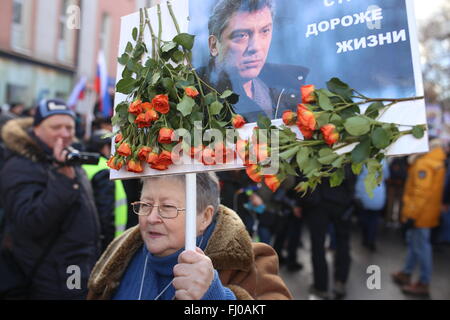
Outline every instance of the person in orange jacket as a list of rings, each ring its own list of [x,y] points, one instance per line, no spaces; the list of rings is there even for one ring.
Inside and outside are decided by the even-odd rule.
[[[430,151],[423,155],[414,155],[409,158],[410,166],[403,196],[402,222],[405,223],[407,228],[406,237],[408,247],[405,265],[402,271],[397,272],[392,275],[394,282],[401,285],[404,293],[421,296],[429,296],[429,286],[431,278],[432,268],[432,250],[430,240],[431,229],[438,225],[441,211],[442,200],[446,169],[445,164],[446,155],[442,147],[442,142],[438,139],[434,139],[430,141]],[[415,283],[411,283],[411,276],[417,263],[420,265],[420,276],[419,281]]]

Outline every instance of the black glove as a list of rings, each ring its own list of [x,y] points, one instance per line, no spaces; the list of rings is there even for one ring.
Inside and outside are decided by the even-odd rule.
[[[409,229],[415,228],[415,220],[410,218],[409,218],[404,225],[407,231]]]

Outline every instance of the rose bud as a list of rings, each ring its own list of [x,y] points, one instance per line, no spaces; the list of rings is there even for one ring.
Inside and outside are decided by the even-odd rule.
[[[308,130],[310,129],[304,128],[299,126],[299,128],[302,134],[305,139],[311,139],[313,136],[314,131],[312,130]]]
[[[312,131],[315,130],[316,126],[316,120],[313,112],[307,108],[307,107],[302,104],[300,104],[299,106],[298,104],[297,115],[297,125]]]
[[[185,91],[186,95],[192,98],[198,97],[199,93],[196,88],[188,87],[184,89],[186,90]]]
[[[158,158],[157,164],[162,164],[168,166],[172,164],[173,164],[172,157],[171,157],[172,155],[170,151],[165,150],[161,152]]]
[[[155,96],[152,100],[152,104],[155,110],[163,114],[167,114],[168,113],[170,109],[169,100],[168,96],[163,94],[162,94]]]
[[[234,128],[238,129],[239,128],[243,127],[246,123],[246,122],[242,116],[237,114],[233,116],[231,121]]]
[[[151,168],[156,170],[163,171],[168,169],[168,165],[167,165],[160,163],[156,163],[151,165]]]
[[[120,170],[122,167],[123,163],[120,161],[114,156],[112,156],[108,161],[106,165],[112,169],[116,170]]]
[[[138,158],[142,161],[146,161],[148,157],[148,155],[152,152],[152,148],[147,146],[142,146],[138,151]]]
[[[143,167],[142,169],[141,161],[132,159],[128,161],[127,166],[127,171],[136,173],[140,173],[143,172]]]
[[[302,103],[304,103],[308,104],[313,102],[317,99],[316,98],[314,94],[315,86],[313,85],[305,85],[301,87]]]
[[[296,114],[293,111],[289,110],[285,110],[282,116],[283,123],[288,126],[294,125],[297,119],[297,118]]]
[[[164,144],[170,144],[172,143],[172,139],[173,129],[164,127],[160,129],[158,138],[158,142]]]
[[[246,168],[246,172],[249,178],[253,181],[257,183],[261,182],[262,180],[262,176],[259,169],[259,166],[255,164],[251,164],[253,165],[248,165]]]
[[[264,181],[268,188],[274,192],[278,189],[281,183],[281,182],[279,179],[276,175],[266,175]]]
[[[142,128],[149,127],[151,126],[151,122],[150,117],[148,112],[144,113],[142,113],[138,115],[134,122],[135,123],[138,125],[138,128]]]
[[[326,124],[320,129],[323,135],[325,142],[330,146],[331,146],[339,140],[339,134],[336,129],[335,125],[331,124]]]
[[[131,153],[131,148],[129,144],[127,142],[123,142],[119,147],[117,151],[118,154],[122,156],[126,157],[130,156],[132,152]]]
[[[123,140],[123,136],[122,133],[118,133],[115,138],[115,143],[119,143]]]
[[[146,112],[146,117],[148,117],[149,121],[153,122],[158,120],[159,119],[159,115],[158,114],[154,109],[151,109]]]
[[[146,162],[149,164],[156,164],[158,160],[159,156],[156,152],[152,151],[153,152],[150,152],[147,156]]]
[[[146,112],[150,110],[153,110],[153,106],[150,102],[146,102],[141,104],[142,112]]]
[[[142,113],[142,106],[141,108],[142,101],[138,99],[134,101],[129,105],[128,112],[135,115],[140,115],[138,114]]]

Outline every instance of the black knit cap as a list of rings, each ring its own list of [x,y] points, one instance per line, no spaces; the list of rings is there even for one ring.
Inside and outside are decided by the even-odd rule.
[[[76,119],[75,113],[68,107],[64,101],[55,99],[49,99],[47,100],[41,100],[38,106],[34,117],[34,121],[33,126],[38,126],[42,121],[51,116],[56,115],[68,115],[75,119]]]

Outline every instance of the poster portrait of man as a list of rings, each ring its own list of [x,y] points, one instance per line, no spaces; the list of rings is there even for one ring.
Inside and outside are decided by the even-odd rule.
[[[243,114],[248,123],[256,121],[259,114],[267,115],[270,119],[280,119],[284,110],[295,109],[300,100],[299,91],[302,84],[313,84],[318,88],[324,88],[328,80],[337,77],[370,97],[399,98],[421,95],[420,64],[418,60],[418,52],[414,47],[417,42],[411,1],[374,0],[370,2],[350,0],[341,1],[332,0],[189,0],[189,32],[197,37],[193,50],[193,62],[202,78],[220,91],[230,89],[239,95],[240,100],[235,106],[236,113]]]
[[[274,20],[276,9],[274,0],[220,0],[209,2],[212,7],[207,23],[208,35],[207,40],[209,57],[205,65],[199,67],[198,72],[203,79],[220,91],[230,89],[239,95],[239,101],[235,106],[235,112],[244,116],[248,122],[255,122],[261,113],[271,119],[281,118],[282,112],[289,109],[294,110],[299,101],[299,88],[304,82],[309,69],[300,66],[268,62],[268,56],[271,49],[274,29]],[[195,49],[194,56],[200,51]],[[195,6],[195,0],[190,4]]]

